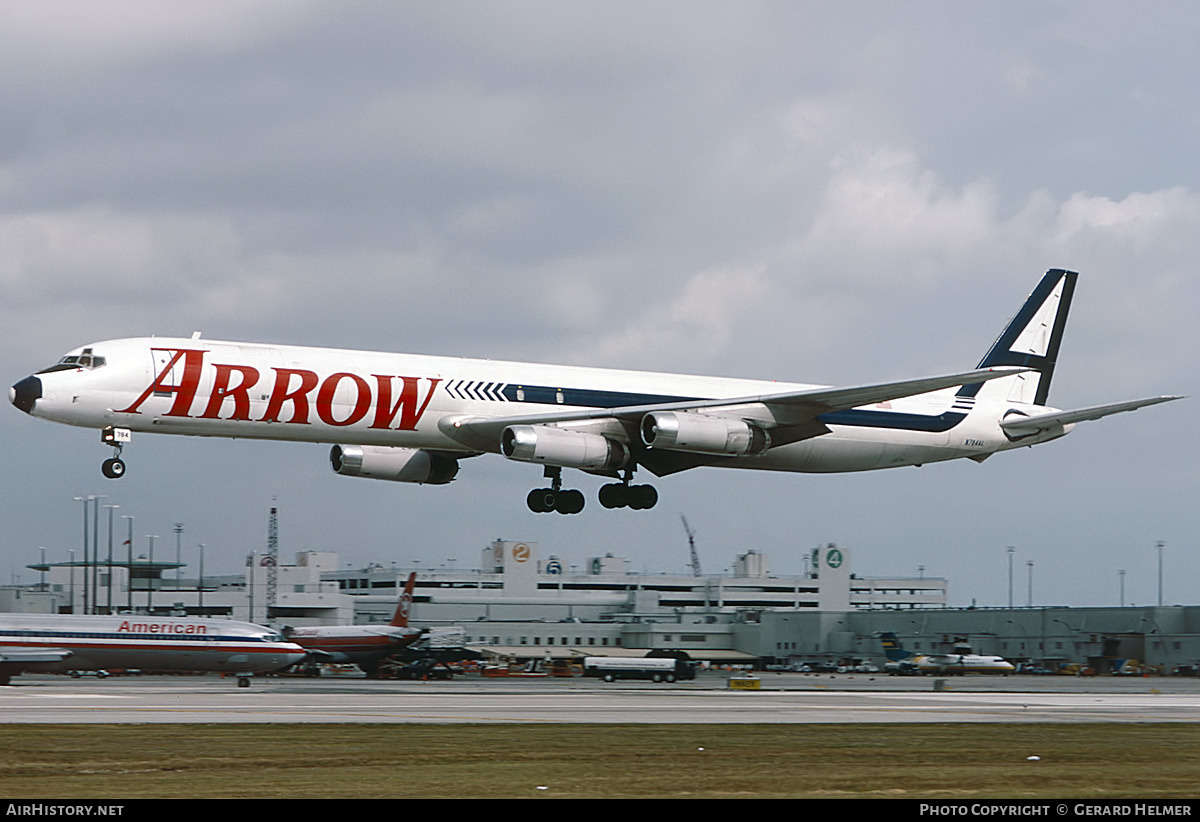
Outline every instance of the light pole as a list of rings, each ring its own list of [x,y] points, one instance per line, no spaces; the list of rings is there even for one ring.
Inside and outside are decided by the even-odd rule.
[[[1072,647],[1072,651],[1077,653],[1078,649],[1075,639],[1076,632],[1074,628],[1064,621],[1060,619],[1052,619],[1052,621],[1063,625],[1068,631],[1068,640]]]
[[[147,614],[153,614],[152,598],[154,578],[153,560],[154,542],[158,535],[147,535],[149,542],[148,569],[148,575],[146,579],[147,585]]]
[[[1028,599],[1027,603],[1028,607],[1033,607],[1033,569],[1034,563],[1031,559],[1027,561],[1028,577]]]
[[[204,582],[204,554],[205,544],[199,544],[199,572],[198,595],[198,608],[200,617],[204,617],[203,604]]]
[[[126,543],[128,553],[127,558],[127,578],[126,582],[127,594],[127,611],[133,612],[133,548],[134,518],[132,515],[122,515],[122,519],[127,520],[128,531]]]
[[[121,506],[113,504],[102,506],[109,511],[108,522],[108,545],[107,568],[107,598],[106,613],[111,615],[113,611],[112,593],[113,583],[113,539],[114,511]]]
[[[92,607],[90,613],[95,614],[99,609],[99,581],[98,577],[99,559],[99,546],[98,537],[100,500],[107,497],[107,495],[90,495],[93,502],[93,528],[92,551],[91,583],[92,595]]]
[[[184,524],[176,522],[174,526],[174,532],[176,536],[176,589],[179,590],[181,579],[180,577],[182,564],[181,559],[181,541],[184,530]]]
[[[89,496],[79,496],[72,499],[83,503],[83,566],[84,570],[83,579],[84,583],[83,594],[83,613],[88,614],[88,605],[89,599],[87,570],[88,566],[88,542],[89,522],[88,501],[92,498]],[[74,613],[74,602],[72,598],[72,613]]]
[[[1126,570],[1123,569],[1118,570],[1120,593],[1120,607],[1125,607],[1125,578]]]
[[[1163,550],[1165,543],[1161,540],[1156,543],[1156,547],[1158,556],[1158,606],[1162,607],[1164,602],[1163,597]]]
[[[1011,611],[1013,607],[1013,564],[1015,547],[1009,546],[1006,550],[1008,557],[1008,607]]]
[[[1020,649],[1023,656],[1027,650],[1028,638],[1028,634],[1024,626],[1010,619],[1005,621],[1021,631],[1022,637],[1021,645]]]

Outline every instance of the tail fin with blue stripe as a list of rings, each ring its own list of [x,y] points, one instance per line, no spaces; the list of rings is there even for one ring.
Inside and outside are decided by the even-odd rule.
[[[1031,370],[1012,377],[987,383],[964,386],[959,393],[959,397],[976,397],[982,393],[1005,398],[1008,402],[1046,405],[1051,382],[1058,357],[1078,274],[1064,269],[1052,269],[1045,274],[1040,282],[979,363],[979,368],[1002,366],[1020,366]]]

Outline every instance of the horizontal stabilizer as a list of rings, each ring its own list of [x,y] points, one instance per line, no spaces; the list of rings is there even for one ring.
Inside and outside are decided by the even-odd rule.
[[[1118,403],[1096,406],[1077,410],[1056,412],[1026,417],[1014,416],[1000,422],[1002,428],[1009,433],[1028,433],[1060,427],[1079,422],[1099,419],[1113,414],[1136,410],[1140,408],[1183,398],[1178,395],[1168,395]]]

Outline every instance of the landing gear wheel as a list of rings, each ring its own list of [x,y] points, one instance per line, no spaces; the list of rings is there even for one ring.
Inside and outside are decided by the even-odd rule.
[[[124,462],[118,458],[112,458],[105,460],[102,464],[102,472],[105,477],[112,479],[118,479],[124,476],[126,469]]]
[[[562,514],[576,514],[582,511],[585,505],[585,499],[583,493],[577,490],[568,490],[558,492],[555,496],[554,510]]]
[[[608,509],[620,508],[628,505],[628,486],[620,483],[611,483],[601,486],[599,493],[599,500],[602,506]]]
[[[583,510],[585,503],[583,493],[576,490],[562,490],[561,485],[561,468],[556,466],[546,466],[544,474],[551,482],[551,487],[532,490],[527,496],[527,505],[530,510],[536,513],[547,513],[553,511],[563,514],[576,514]]]
[[[605,484],[601,487],[598,495],[601,505],[609,509],[626,507],[636,510],[648,509],[654,507],[658,500],[658,491],[651,485],[630,485],[634,470],[630,469],[625,470],[621,482]]]
[[[656,504],[658,500],[658,494],[655,488],[649,485],[630,486],[629,503],[629,507],[636,510],[640,510],[653,508]]]
[[[553,489],[546,488],[542,489],[536,489],[530,492],[527,497],[527,505],[532,512],[539,513],[546,513],[555,510],[555,506],[557,495]]]

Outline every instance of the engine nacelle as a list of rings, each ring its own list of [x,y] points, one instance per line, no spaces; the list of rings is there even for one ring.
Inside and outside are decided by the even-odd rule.
[[[642,440],[647,446],[660,449],[715,455],[750,456],[761,454],[771,446],[770,436],[765,430],[742,420],[687,412],[660,411],[646,414],[642,419],[640,428]]]
[[[401,482],[432,484],[446,484],[453,480],[459,467],[456,459],[422,450],[397,447],[378,446],[334,445],[330,453],[330,460],[334,471],[339,474]]]
[[[614,471],[625,466],[629,458],[628,449],[620,442],[598,434],[546,426],[515,425],[504,429],[501,436],[501,450],[504,456],[514,460],[595,471]]]

